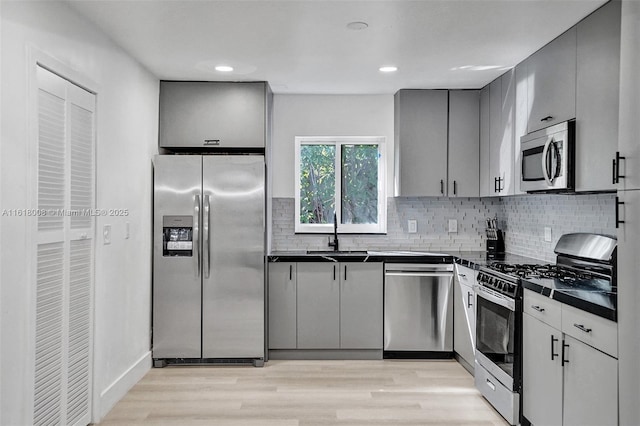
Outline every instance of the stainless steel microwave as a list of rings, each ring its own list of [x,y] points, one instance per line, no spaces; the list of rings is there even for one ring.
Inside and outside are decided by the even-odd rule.
[[[526,135],[521,138],[521,173],[520,190],[528,192],[561,191],[571,191],[574,187],[574,175],[573,164],[575,129],[575,120],[560,123]]]

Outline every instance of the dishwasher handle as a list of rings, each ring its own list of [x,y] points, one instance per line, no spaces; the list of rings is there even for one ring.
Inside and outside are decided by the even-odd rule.
[[[400,276],[407,277],[411,276],[416,277],[452,277],[454,273],[445,271],[439,272],[425,272],[409,271],[405,272],[401,271],[385,272],[385,276]]]

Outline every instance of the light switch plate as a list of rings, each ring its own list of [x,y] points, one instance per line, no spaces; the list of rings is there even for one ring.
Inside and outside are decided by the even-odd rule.
[[[409,219],[408,222],[408,233],[417,233],[417,220],[413,219]]]
[[[449,219],[448,224],[448,232],[451,233],[457,233],[457,220],[455,219]]]
[[[103,230],[103,244],[106,245],[111,244],[111,225],[104,225]]]
[[[547,242],[551,242],[552,240],[552,228],[550,227],[544,227],[544,241]]]

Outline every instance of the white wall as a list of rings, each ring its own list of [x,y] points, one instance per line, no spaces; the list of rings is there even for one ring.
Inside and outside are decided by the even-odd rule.
[[[274,95],[274,104],[273,139],[272,143],[273,163],[271,167],[273,174],[273,197],[282,198],[293,198],[295,190],[294,179],[294,136],[385,136],[387,147],[387,196],[393,196],[394,103],[393,95]]]
[[[96,224],[98,237],[104,224],[112,224],[112,245],[96,244],[95,293],[94,420],[103,415],[150,366],[151,210],[151,156],[157,149],[158,80],[66,4],[54,1],[36,2],[26,1],[16,2],[0,1],[1,28],[1,122],[0,195],[3,208],[29,208],[28,180],[34,165],[29,158],[35,147],[28,124],[29,72],[29,53],[35,49],[52,57],[96,85],[97,101],[97,208],[128,208],[131,214],[126,218],[99,217]],[[27,218],[2,217],[0,250],[1,282],[1,382],[0,425],[31,424],[34,344],[33,279],[30,275],[29,254],[25,235],[31,224]],[[124,226],[127,221],[131,223],[131,239],[124,239]]]

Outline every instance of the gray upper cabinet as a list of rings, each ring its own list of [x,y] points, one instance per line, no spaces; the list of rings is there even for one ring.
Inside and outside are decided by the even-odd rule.
[[[513,169],[514,183],[514,194],[522,194],[525,192],[520,189],[521,174],[522,176],[521,165],[521,147],[520,138],[527,134],[528,118],[528,96],[527,89],[528,85],[527,62],[526,60],[515,66],[515,118],[514,141],[514,165]]]
[[[491,179],[490,174],[490,146],[491,142],[490,135],[490,85],[486,85],[480,92],[480,156],[479,165],[480,163],[480,187],[479,189],[481,197],[486,197],[492,195],[492,188],[490,184]]]
[[[276,262],[274,263],[269,263],[268,281],[269,291],[269,312],[268,316],[269,322],[268,345],[270,349],[295,349],[297,345],[297,320],[296,315],[297,311],[296,278],[296,263],[284,262]]]
[[[340,302],[339,265],[335,263],[309,262],[297,263],[297,335],[298,349],[335,349],[340,347]]]
[[[478,90],[450,90],[449,95],[449,120],[448,159],[448,196],[479,197],[479,187],[480,165],[478,161],[480,147],[479,142],[479,122],[480,96]]]
[[[267,109],[269,94],[268,84],[264,82],[204,82],[160,81],[160,106],[159,131],[160,147],[169,148],[201,148],[206,147],[233,148],[264,148],[266,135]]]
[[[514,195],[514,175],[513,171],[514,151],[514,127],[515,105],[515,82],[514,71],[510,70],[489,84],[488,114],[489,126],[489,159],[488,163],[489,173],[489,196],[495,196]],[[486,112],[481,112],[481,119],[487,120]],[[486,108],[487,104],[486,100],[482,105]]]
[[[402,89],[395,94],[395,195],[404,197],[417,196],[441,196],[446,194],[447,166],[447,144],[448,90],[410,90]]]
[[[340,349],[382,349],[383,345],[383,263],[376,263],[350,262],[340,264]]]
[[[555,39],[529,57],[527,61],[528,75],[528,100],[530,107],[529,111],[528,128],[529,133],[576,117],[576,26],[572,28]]]
[[[620,37],[621,3],[613,0],[591,14],[577,25],[577,68],[576,113],[575,179],[576,191],[614,190],[616,186],[613,181],[611,165],[618,149],[618,130],[620,59]]]

